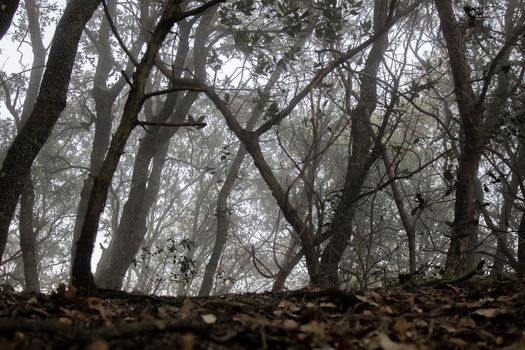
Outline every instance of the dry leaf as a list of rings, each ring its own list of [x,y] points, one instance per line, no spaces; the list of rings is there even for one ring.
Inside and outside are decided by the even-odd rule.
[[[213,324],[217,321],[217,317],[213,314],[203,314],[205,315],[201,315],[201,317],[206,324]]]
[[[500,309],[492,308],[487,308],[483,309],[479,309],[473,312],[476,314],[487,318],[491,318],[496,316],[499,314],[501,314],[501,310]]]
[[[321,304],[320,302],[320,307],[325,308],[334,308],[336,309],[337,307],[338,306],[331,302],[322,302]]]
[[[187,334],[182,335],[181,340],[181,349],[184,350],[193,350],[195,347],[196,339],[195,335],[190,333],[185,333]]]
[[[321,337],[324,337],[325,329],[324,324],[321,323],[315,320],[313,320],[306,324],[300,326],[300,331],[306,333],[310,333],[315,334]]]
[[[285,319],[283,323],[283,327],[286,329],[291,330],[297,329],[299,327],[299,323],[297,321],[289,319]]]
[[[296,305],[296,304],[292,302],[287,300],[282,300],[278,305],[279,308],[288,310],[292,312],[296,312],[301,310],[301,308]]]
[[[356,295],[356,298],[361,301],[371,305],[374,306],[378,306],[376,307],[380,306],[375,302],[369,298],[365,296]]]
[[[178,315],[181,319],[185,319],[191,316],[194,306],[192,302],[189,298],[186,298],[183,303],[183,304],[178,313]]]
[[[109,350],[110,348],[106,341],[105,341],[101,339],[95,339],[88,345],[87,350]]]
[[[401,343],[397,343],[393,341],[389,338],[387,334],[386,334],[382,332],[378,334],[377,339],[379,344],[383,350],[415,350],[417,349],[414,345],[410,344]]]
[[[400,340],[404,341],[407,335],[407,333],[411,326],[404,317],[399,317],[395,322],[393,327],[397,334]]]

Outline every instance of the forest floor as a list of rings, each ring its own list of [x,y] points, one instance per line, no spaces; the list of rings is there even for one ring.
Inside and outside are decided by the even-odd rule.
[[[302,290],[282,293],[236,294],[213,297],[166,297],[131,295],[120,292],[108,293],[102,297],[79,297],[74,289],[68,289],[62,286],[52,295],[21,294],[4,287],[0,294],[0,349],[84,349],[95,350],[118,349],[342,349],[381,349],[385,350],[418,349],[525,349],[525,280],[513,277],[499,280],[470,280],[460,285],[443,284],[438,287],[398,286],[358,292],[331,290]]]

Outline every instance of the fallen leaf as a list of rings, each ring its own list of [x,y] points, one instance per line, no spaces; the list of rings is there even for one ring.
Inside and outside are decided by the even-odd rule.
[[[299,327],[299,323],[297,321],[289,319],[285,319],[283,322],[283,326],[285,329],[292,330],[296,329]]]
[[[278,305],[279,308],[287,310],[292,312],[296,312],[301,310],[301,308],[294,303],[290,301],[286,300],[282,300]]]
[[[101,339],[95,339],[88,345],[87,350],[109,350],[110,348],[106,341],[105,341]]]
[[[181,349],[184,350],[193,350],[195,347],[196,342],[196,338],[194,334],[189,333],[185,333],[187,334],[182,335],[181,340]]]
[[[315,334],[321,337],[324,337],[325,329],[324,324],[321,323],[315,320],[313,320],[306,324],[300,326],[299,330],[302,332]]]
[[[217,317],[213,314],[203,314],[205,315],[201,315],[201,317],[206,324],[213,324],[217,321]]]
[[[491,318],[496,316],[497,315],[502,313],[500,309],[492,308],[486,308],[482,309],[479,309],[473,312],[476,314],[487,318]]]
[[[453,338],[455,337],[447,339],[449,343],[451,343],[456,346],[463,348],[467,346],[469,344],[466,341],[459,338]]]
[[[356,298],[361,301],[371,305],[374,306],[378,306],[376,307],[380,306],[375,302],[369,298],[365,296],[356,295]]]
[[[404,317],[399,317],[395,322],[393,326],[393,327],[397,334],[399,339],[402,341],[406,340],[407,333],[411,326]]]
[[[178,317],[182,318],[180,319],[185,319],[191,316],[194,306],[192,302],[189,298],[186,298],[183,303],[183,304],[178,313]]]
[[[320,307],[325,308],[329,308],[336,309],[337,307],[338,306],[331,302],[322,302],[321,304],[320,302]]]
[[[415,350],[417,349],[414,345],[410,344],[402,343],[397,343],[393,341],[389,338],[387,334],[386,334],[382,332],[378,334],[377,339],[380,346],[383,350]]]

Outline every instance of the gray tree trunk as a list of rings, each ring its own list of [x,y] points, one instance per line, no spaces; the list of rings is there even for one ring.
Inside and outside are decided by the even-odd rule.
[[[32,292],[40,292],[40,286],[38,270],[38,261],[36,237],[37,233],[34,229],[33,218],[34,194],[34,187],[32,177],[30,172],[21,194],[20,205],[20,218],[19,222],[20,234],[20,243],[24,267],[25,290]],[[40,21],[38,8],[34,0],[25,0],[25,6],[27,14],[28,24],[34,58],[30,75],[29,83],[24,102],[21,120],[22,125],[27,121],[35,103],[42,78],[46,55],[46,50],[42,42]]]

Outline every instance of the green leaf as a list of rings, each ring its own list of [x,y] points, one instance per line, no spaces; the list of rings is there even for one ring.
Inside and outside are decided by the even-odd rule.
[[[452,172],[448,169],[444,172],[444,174],[443,175],[446,181],[451,182],[454,180],[454,176]]]
[[[273,102],[270,106],[268,110],[269,113],[273,115],[277,114],[279,110],[277,103],[278,102]]]

